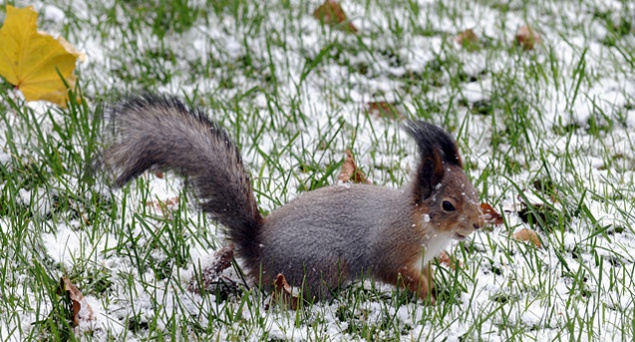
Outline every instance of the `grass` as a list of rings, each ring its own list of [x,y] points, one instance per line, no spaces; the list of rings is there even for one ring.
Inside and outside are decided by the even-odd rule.
[[[505,2],[496,0],[464,1],[348,1],[341,4],[361,33],[354,35],[321,24],[310,15],[321,3],[305,1],[122,1],[98,2],[53,0],[33,3],[40,11],[40,29],[60,34],[89,56],[89,63],[79,64],[79,90],[84,100],[63,110],[47,104],[26,104],[10,84],[0,80],[0,241],[0,340],[290,340],[605,341],[632,341],[635,335],[633,279],[635,270],[634,192],[635,68],[634,6],[628,2],[574,1]],[[389,102],[404,117],[429,119],[455,134],[470,177],[485,201],[501,211],[506,222],[473,235],[450,251],[462,266],[455,268],[436,265],[437,305],[427,306],[395,288],[368,280],[350,285],[331,302],[315,304],[296,311],[264,308],[269,298],[254,288],[228,296],[192,293],[188,287],[224,243],[221,229],[199,212],[179,177],[168,172],[162,179],[150,173],[120,190],[111,190],[106,176],[92,167],[100,149],[101,105],[141,90],[175,94],[204,109],[236,139],[250,171],[260,208],[266,215],[301,192],[335,183],[347,147],[356,154],[358,166],[376,183],[397,188],[407,181],[416,163],[415,147],[399,129],[398,120],[367,113],[363,108],[369,102]],[[92,306],[96,320],[72,327],[72,302],[57,290],[63,275],[77,285]],[[526,51],[512,42],[516,29],[530,23],[545,40],[535,51]],[[477,46],[464,50],[453,42],[455,34],[472,27],[480,39]],[[511,237],[521,227],[536,231],[543,244],[540,249]],[[239,266],[224,275],[243,285]]]

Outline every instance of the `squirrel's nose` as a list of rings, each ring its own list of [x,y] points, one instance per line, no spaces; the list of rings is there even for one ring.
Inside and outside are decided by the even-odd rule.
[[[481,228],[481,225],[477,223],[476,223],[474,224],[473,225],[474,229],[477,230]]]

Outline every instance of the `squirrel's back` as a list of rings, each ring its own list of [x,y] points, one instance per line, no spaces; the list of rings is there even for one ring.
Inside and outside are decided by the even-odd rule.
[[[269,284],[278,273],[282,273],[290,284],[300,285],[304,278],[310,292],[322,298],[329,295],[323,291],[336,287],[346,280],[366,275],[373,276],[374,268],[382,266],[395,246],[389,246],[395,235],[404,234],[409,235],[409,241],[418,247],[416,253],[420,253],[423,237],[416,234],[412,221],[411,213],[405,205],[408,195],[401,191],[380,186],[357,184],[340,184],[322,188],[305,193],[274,211],[266,218],[262,231],[262,284]],[[396,230],[386,229],[388,227],[400,228],[400,233]],[[319,286],[323,281],[328,287]],[[408,226],[413,232],[407,232]]]

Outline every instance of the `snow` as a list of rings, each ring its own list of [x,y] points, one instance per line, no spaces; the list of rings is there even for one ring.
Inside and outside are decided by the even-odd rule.
[[[433,118],[434,123],[460,126],[465,122],[460,149],[465,160],[477,166],[468,172],[473,180],[489,168],[503,171],[512,160],[522,166],[518,173],[509,173],[504,179],[481,180],[484,200],[498,200],[508,225],[470,236],[472,247],[481,252],[478,259],[460,260],[476,277],[461,296],[456,311],[469,313],[453,317],[441,333],[428,321],[421,303],[408,303],[396,309],[371,300],[360,305],[372,323],[386,312],[412,328],[402,340],[423,338],[454,341],[470,338],[506,342],[501,324],[535,327],[528,338],[551,340],[561,336],[565,320],[591,316],[591,328],[598,340],[621,340],[620,312],[632,312],[635,305],[629,288],[635,259],[632,196],[634,149],[631,135],[635,129],[635,79],[624,55],[600,43],[610,32],[591,18],[590,10],[613,11],[613,15],[635,12],[635,5],[618,1],[585,1],[585,13],[579,11],[580,2],[552,1],[523,13],[512,10],[504,12],[475,2],[447,1],[444,11],[461,13],[454,17],[433,14],[442,1],[420,0],[421,14],[411,23],[405,8],[384,16],[381,3],[345,2],[346,11],[360,31],[374,34],[355,37],[325,28],[296,8],[315,8],[320,3],[291,1],[297,20],[280,19],[288,13],[270,13],[264,17],[264,28],[290,33],[282,38],[285,47],[267,46],[262,32],[254,34],[232,16],[219,17],[212,13],[181,34],[169,31],[162,41],[147,28],[128,38],[115,31],[105,36],[88,28],[104,20],[115,20],[125,27],[129,20],[122,6],[115,6],[115,18],[93,17],[94,6],[84,0],[55,4],[33,1],[47,30],[59,30],[73,19],[64,13],[67,5],[86,28],[66,38],[89,56],[79,67],[84,78],[92,80],[83,87],[90,96],[106,90],[123,93],[143,88],[135,83],[121,90],[118,71],[135,80],[147,77],[147,71],[120,53],[123,41],[134,41],[138,53],[161,51],[160,47],[179,53],[176,64],[160,59],[153,62],[173,76],[169,82],[158,85],[158,91],[183,96],[210,96],[227,103],[257,86],[259,90],[247,102],[268,127],[256,143],[247,133],[239,137],[247,167],[265,179],[287,179],[280,170],[292,170],[305,150],[315,151],[314,161],[322,166],[338,158],[351,141],[335,134],[341,122],[355,129],[356,163],[370,169],[369,180],[397,188],[417,165],[413,145],[394,122],[359,115],[367,101],[396,101],[409,117],[426,111],[405,90],[400,77],[424,72],[427,64],[446,57],[452,48],[463,72],[473,77],[489,72],[521,78],[534,66],[553,59],[559,75],[547,71],[538,88],[528,84],[526,89],[508,89],[505,83],[487,77],[452,88],[447,71],[440,74],[437,87],[431,87],[425,97],[432,102],[448,104],[459,98],[471,105],[480,101],[494,101],[511,91],[533,105],[528,115],[545,132],[531,131],[524,136],[527,152],[542,151],[554,181],[572,185],[574,192],[561,195],[569,203],[581,203],[597,223],[572,218],[566,231],[540,235],[547,242],[534,261],[523,245],[512,240],[508,231],[528,226],[515,213],[520,206],[518,192],[529,188],[534,177],[544,176],[542,164],[520,155],[510,155],[508,160],[490,154],[492,131],[505,129],[505,123],[470,114],[468,107],[451,107],[456,119]],[[156,316],[153,300],[159,298],[167,313],[182,307],[193,315],[220,315],[210,300],[194,294],[178,299],[174,279],[160,280],[149,270],[140,279],[131,260],[112,252],[122,241],[112,232],[96,237],[81,229],[78,219],[67,219],[49,226],[41,236],[42,251],[32,251],[34,257],[46,259],[67,270],[86,260],[109,270],[116,280],[109,299],[87,296],[96,320],[79,328],[101,339],[127,333],[122,319],[134,313],[150,320]],[[536,23],[545,44],[528,57],[497,50],[491,54],[462,52],[451,35],[469,27],[479,36],[502,42],[512,42],[516,28],[528,22]],[[208,220],[212,242],[189,239],[189,261],[174,277],[185,287],[198,269],[210,264],[214,245],[222,240],[222,233]],[[247,54],[252,54],[256,78],[234,70],[231,88],[221,88],[229,70],[211,69],[209,78],[190,74],[189,63],[235,62]],[[260,313],[270,337],[300,341],[314,338],[306,326],[297,326],[282,313]],[[316,57],[332,38],[359,53],[346,55],[351,66],[368,69],[363,74],[328,59],[305,74],[309,58]],[[267,212],[296,196],[301,181],[291,176],[289,190],[283,193],[280,184],[264,184],[258,205]],[[145,176],[150,189],[149,199],[166,201],[181,196],[182,181],[176,177],[161,179]],[[19,201],[45,216],[51,212],[55,191],[38,188],[19,190]],[[346,333],[348,323],[336,319],[337,304],[320,303],[313,310],[324,313],[329,336],[336,341],[359,337]],[[502,303],[492,300],[498,296],[524,302],[482,324],[482,332],[471,330],[471,317]],[[265,165],[262,155],[286,146],[270,126],[298,134],[276,168]],[[569,305],[567,301],[575,286],[570,273],[581,272],[598,281],[586,288],[594,295]],[[36,317],[32,312],[20,312],[21,318],[0,322],[0,340],[6,340],[17,325],[27,333]],[[601,126],[608,118],[614,123],[611,132],[601,132],[603,144],[587,130],[594,119]],[[269,109],[267,93],[275,90],[260,79],[275,78],[281,107]],[[126,206],[126,223],[141,206],[133,186]],[[530,204],[550,204],[560,211],[564,206],[525,191]],[[0,122],[0,130],[27,130],[9,114],[7,122]],[[333,139],[334,150],[318,148],[325,131]],[[599,227],[622,227],[623,231],[593,237]],[[229,109],[225,117],[212,113],[218,121],[235,122],[239,114]],[[405,38],[382,34],[394,28],[398,17]],[[50,105],[32,102],[29,107],[43,117]],[[204,220],[191,204],[186,213],[191,221]],[[559,135],[552,132],[567,126],[581,127],[572,134]],[[28,151],[29,136],[15,136],[16,144]],[[10,167],[11,155],[0,149],[0,165]],[[413,26],[439,33],[432,36],[413,34]],[[371,51],[390,51],[393,57],[360,50],[358,40]],[[542,277],[559,280],[547,290],[537,288],[545,283]],[[11,221],[0,217],[0,231],[6,234]],[[292,114],[303,116],[302,126],[285,119]],[[50,131],[52,123],[40,116],[41,130]],[[143,236],[143,228],[136,225],[129,234]],[[379,284],[380,292],[391,294],[394,288]],[[162,211],[148,206],[149,214],[162,217]],[[594,316],[598,303],[609,308]],[[516,151],[506,141],[499,150]],[[219,332],[220,339],[233,327],[222,327]],[[593,251],[586,247],[589,240],[597,238]],[[396,168],[396,181],[384,170]],[[601,197],[623,197],[608,204]],[[7,135],[0,134],[0,144],[6,147]],[[159,316],[159,327],[170,324]],[[115,192],[112,199],[119,203],[121,194]],[[536,295],[542,292],[553,295],[550,299]],[[156,230],[161,223],[148,220]],[[263,10],[253,5],[244,11]],[[424,91],[415,87],[409,90],[416,94]],[[133,290],[126,286],[129,278],[134,284]],[[200,1],[196,6],[204,8],[208,2]],[[257,331],[247,340],[258,340]],[[390,338],[389,331],[377,337]],[[564,251],[551,247],[559,243]],[[609,278],[621,279],[609,285]],[[245,318],[252,314],[244,307]],[[634,40],[632,34],[621,39]],[[569,29],[581,25],[581,31]]]

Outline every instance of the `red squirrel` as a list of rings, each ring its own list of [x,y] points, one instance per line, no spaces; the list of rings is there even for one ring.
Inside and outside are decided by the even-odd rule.
[[[438,126],[422,121],[407,121],[403,128],[417,142],[420,159],[412,180],[399,189],[365,184],[342,184],[325,187],[302,194],[265,217],[259,211],[248,172],[243,165],[240,153],[224,129],[209,119],[201,110],[189,108],[176,98],[156,95],[133,96],[109,108],[115,134],[113,140],[102,152],[104,166],[115,173],[114,185],[120,187],[153,166],[173,170],[187,178],[194,188],[202,209],[225,228],[229,242],[233,244],[237,256],[243,260],[250,277],[264,289],[271,291],[277,275],[282,274],[289,284],[302,290],[304,298],[327,299],[345,282],[366,276],[395,285],[400,285],[422,298],[433,301],[430,261],[446,248],[452,239],[462,240],[484,225],[477,193],[464,171],[461,158],[454,139]]]

